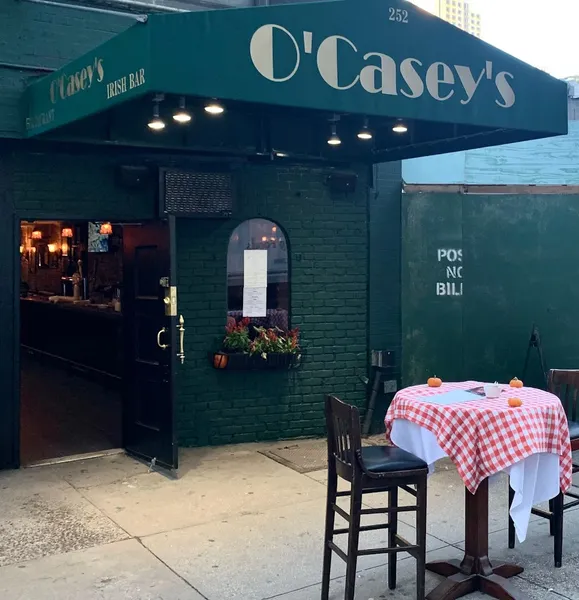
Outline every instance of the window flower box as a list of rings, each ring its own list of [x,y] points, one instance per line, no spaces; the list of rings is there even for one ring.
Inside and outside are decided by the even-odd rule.
[[[222,349],[218,352],[212,352],[209,357],[212,365],[215,369],[244,371],[253,370],[287,370],[299,367],[301,363],[301,350],[299,344],[299,333],[297,329],[285,332],[278,328],[267,328],[252,326],[249,319],[243,319],[238,322],[228,324],[226,328],[226,335],[222,343]]]
[[[299,367],[301,363],[301,354],[273,353],[266,354],[266,359],[260,355],[253,355],[246,353],[234,353],[218,352],[210,354],[210,361],[214,368],[221,369],[239,371],[276,370],[291,370]]]

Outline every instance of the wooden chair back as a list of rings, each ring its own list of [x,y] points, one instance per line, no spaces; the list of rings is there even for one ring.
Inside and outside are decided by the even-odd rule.
[[[330,469],[335,468],[338,475],[350,481],[352,480],[355,470],[359,468],[356,457],[362,446],[359,412],[358,408],[345,403],[333,396],[326,396],[325,411],[328,440],[328,465]]]
[[[554,369],[549,372],[548,384],[548,388],[550,392],[559,397],[563,405],[569,421],[579,421],[579,370],[562,370]]]

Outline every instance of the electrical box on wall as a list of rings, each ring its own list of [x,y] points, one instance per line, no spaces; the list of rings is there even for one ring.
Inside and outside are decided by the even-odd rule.
[[[151,184],[151,171],[149,167],[141,165],[136,166],[126,165],[120,165],[116,167],[115,177],[117,186],[124,189],[129,189],[133,190],[138,189],[143,189]]]
[[[327,176],[326,184],[332,193],[352,193],[356,191],[358,176],[356,173],[349,171],[333,171]]]

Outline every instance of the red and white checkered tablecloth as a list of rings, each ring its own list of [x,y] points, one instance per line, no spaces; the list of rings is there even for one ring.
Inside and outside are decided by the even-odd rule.
[[[572,456],[567,418],[560,400],[550,393],[532,388],[513,389],[506,385],[501,385],[501,396],[497,399],[486,398],[448,405],[439,405],[428,401],[429,397],[454,390],[466,390],[485,385],[479,382],[469,381],[454,383],[445,383],[439,388],[433,388],[423,385],[402,389],[396,395],[386,415],[386,435],[390,436],[393,420],[405,419],[427,429],[435,435],[439,445],[455,464],[468,490],[474,494],[483,480],[536,453],[554,453],[560,456],[560,474],[561,490],[568,491],[572,481]],[[523,406],[516,408],[508,407],[508,397],[517,397],[523,401]]]

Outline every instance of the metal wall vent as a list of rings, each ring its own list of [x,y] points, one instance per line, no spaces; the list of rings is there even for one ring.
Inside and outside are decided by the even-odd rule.
[[[162,209],[164,213],[180,216],[206,218],[230,218],[233,212],[234,194],[233,176],[231,172],[225,171],[201,171],[163,170],[161,174],[161,195]]]

